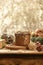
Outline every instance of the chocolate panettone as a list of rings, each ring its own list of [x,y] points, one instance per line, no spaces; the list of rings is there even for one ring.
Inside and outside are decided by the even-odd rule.
[[[28,32],[17,32],[15,35],[15,43],[16,41],[15,45],[20,46],[25,46],[29,44],[30,42],[30,33]]]

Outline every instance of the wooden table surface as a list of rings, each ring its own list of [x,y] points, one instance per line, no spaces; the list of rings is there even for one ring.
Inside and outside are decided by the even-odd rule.
[[[10,50],[6,49],[8,50],[4,49],[0,49],[0,65],[43,65],[43,52],[34,51],[26,50]]]
[[[43,51],[38,51],[26,50],[14,50],[4,49],[0,49],[0,54],[36,54],[43,55]]]

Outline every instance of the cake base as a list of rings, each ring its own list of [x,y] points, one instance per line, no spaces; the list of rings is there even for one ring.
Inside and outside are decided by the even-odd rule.
[[[21,46],[11,45],[9,44],[5,46],[5,48],[13,50],[20,50],[18,49],[26,50],[26,47],[25,46]]]

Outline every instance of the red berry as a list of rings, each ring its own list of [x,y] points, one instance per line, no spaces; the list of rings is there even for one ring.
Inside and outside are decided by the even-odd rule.
[[[43,45],[41,45],[41,48],[43,52]]]
[[[41,46],[40,46],[36,48],[38,51],[42,51],[42,50]]]

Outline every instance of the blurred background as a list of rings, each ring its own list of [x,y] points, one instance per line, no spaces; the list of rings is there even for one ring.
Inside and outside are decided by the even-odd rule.
[[[33,31],[37,29],[43,29],[43,0],[0,0],[0,36],[4,33],[8,33],[6,34],[11,35],[12,34],[13,35],[18,31]]]

